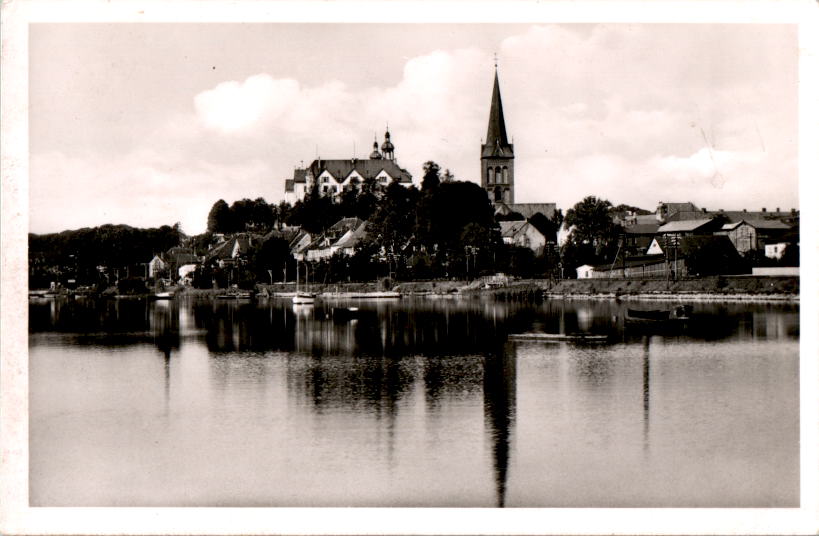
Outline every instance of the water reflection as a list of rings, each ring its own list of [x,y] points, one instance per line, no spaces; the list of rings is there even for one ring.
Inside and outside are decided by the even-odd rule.
[[[643,468],[659,460],[679,461],[680,436],[734,409],[733,414],[696,437],[710,438],[755,415],[734,401],[750,397],[758,413],[767,407],[760,401],[778,397],[785,374],[763,360],[767,346],[743,363],[747,347],[761,341],[792,341],[798,337],[798,305],[698,304],[694,310],[699,321],[682,331],[648,333],[629,329],[621,320],[627,305],[611,301],[550,301],[535,305],[472,300],[323,303],[295,307],[285,300],[247,301],[176,300],[164,302],[56,300],[30,303],[30,347],[49,347],[58,336],[60,345],[148,348],[149,367],[142,371],[138,351],[116,362],[103,354],[93,365],[112,375],[105,382],[122,381],[126,364],[151,389],[152,417],[197,410],[197,419],[155,419],[169,430],[179,427],[177,441],[198,449],[188,434],[201,433],[198,440],[210,441],[215,430],[226,437],[246,437],[269,472],[294,460],[338,476],[334,463],[300,458],[301,450],[315,453],[333,434],[333,449],[368,448],[361,471],[384,470],[378,482],[422,487],[431,474],[422,472],[411,482],[416,467],[440,471],[451,464],[458,466],[466,483],[487,479],[487,494],[474,496],[470,505],[525,506],[561,505],[559,489],[567,475],[606,470],[600,451],[612,446],[621,464],[642,477],[651,501],[669,485],[651,488],[653,475],[674,474],[673,468]],[[535,331],[550,333],[611,333],[616,343],[599,346],[509,342],[509,334]],[[772,411],[775,417],[748,427],[762,431],[780,426],[782,411]],[[360,308],[354,318],[333,315],[333,307],[352,305]],[[216,438],[214,452],[224,456],[234,445]],[[454,447],[464,449],[455,460],[435,451]],[[525,468],[544,467],[535,484]],[[423,504],[425,489],[412,498],[401,504]],[[40,448],[38,460],[52,459],[56,453]],[[69,386],[95,380],[80,373]],[[735,342],[716,350],[702,342]],[[70,369],[58,351],[48,358]],[[726,451],[749,448],[746,437]],[[96,387],[113,401],[124,395]],[[245,478],[257,487],[255,465]],[[452,489],[438,489],[438,497],[451,497]],[[744,452],[737,459],[762,463]],[[48,426],[39,425],[39,437],[47,437]],[[467,445],[450,442],[460,433]],[[106,397],[89,398],[90,408]],[[580,464],[566,453],[577,450]],[[68,436],[82,438],[83,431],[72,431]],[[686,471],[700,471],[697,460]],[[366,440],[355,444],[357,430]],[[693,444],[690,457],[700,459]]]

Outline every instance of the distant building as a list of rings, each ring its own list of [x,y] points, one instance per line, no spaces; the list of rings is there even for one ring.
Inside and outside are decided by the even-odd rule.
[[[285,201],[292,204],[300,200],[316,185],[319,195],[335,196],[346,190],[358,187],[366,181],[374,181],[375,190],[384,189],[390,182],[396,181],[405,186],[412,185],[412,176],[407,170],[400,167],[395,158],[395,147],[391,140],[391,133],[387,129],[380,152],[377,141],[373,142],[373,150],[368,159],[351,158],[347,159],[315,159],[307,168],[295,168],[293,178],[285,180]]]
[[[542,254],[547,243],[547,239],[537,228],[527,221],[499,221],[502,241],[506,244],[529,248],[537,255]]]

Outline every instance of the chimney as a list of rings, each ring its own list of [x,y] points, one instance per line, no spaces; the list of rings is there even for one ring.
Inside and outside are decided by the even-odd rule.
[[[767,212],[767,211],[766,207],[762,207],[762,211],[763,213]]]
[[[780,213],[780,207],[776,207],[775,211],[778,213],[779,211]]]

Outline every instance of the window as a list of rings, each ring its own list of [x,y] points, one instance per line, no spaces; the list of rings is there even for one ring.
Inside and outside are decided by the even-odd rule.
[[[492,168],[488,168],[490,169],[487,169],[487,183],[491,185],[494,182],[493,177],[493,172]]]
[[[509,183],[508,182],[508,169],[505,165],[502,169],[502,182],[505,184]]]

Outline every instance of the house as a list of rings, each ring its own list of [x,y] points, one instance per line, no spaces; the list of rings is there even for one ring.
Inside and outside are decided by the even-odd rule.
[[[163,258],[162,259],[162,254],[154,255],[154,256],[148,264],[148,277],[153,278],[158,277],[165,272],[167,268],[167,264]]]
[[[537,255],[543,253],[547,240],[545,236],[533,225],[527,221],[499,221],[502,240],[506,244],[529,248]]]
[[[779,241],[784,236],[786,232],[790,230],[790,226],[777,220],[740,220],[739,222],[729,223],[725,224],[717,234],[722,234],[727,235],[739,253],[744,254],[750,251],[763,250],[767,243]]]

